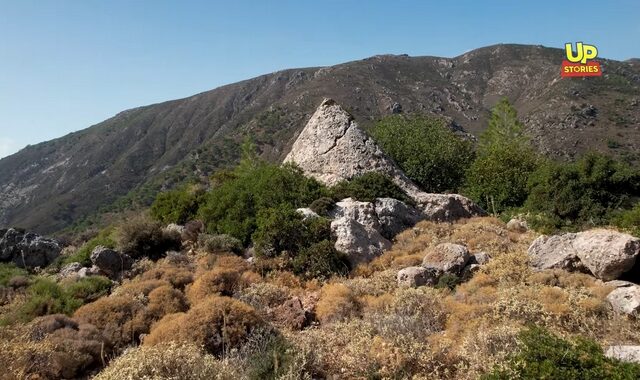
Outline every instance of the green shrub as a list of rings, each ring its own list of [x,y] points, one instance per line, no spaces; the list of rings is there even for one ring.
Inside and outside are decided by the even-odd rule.
[[[322,197],[313,201],[309,207],[314,212],[321,216],[327,216],[329,212],[335,205],[335,200],[329,197]]]
[[[338,200],[350,197],[359,201],[370,202],[374,202],[376,198],[382,198],[386,197],[393,198],[404,201],[406,203],[412,203],[412,201],[405,192],[386,175],[378,172],[368,172],[360,176],[354,178],[349,181],[343,181],[337,184],[330,189],[330,193],[334,199]]]
[[[640,203],[636,203],[634,207],[631,209],[620,212],[613,217],[613,223],[620,228],[627,231],[636,237],[640,237]]]
[[[165,192],[158,194],[151,206],[151,216],[155,219],[165,224],[173,223],[182,224],[194,219],[197,213],[198,208],[204,192],[199,187],[193,186],[186,186],[181,188]]]
[[[82,300],[83,304],[94,301],[99,298],[108,294],[110,290],[112,283],[108,278],[101,276],[89,276],[91,277],[82,278],[67,285],[64,288],[65,293],[69,296],[76,299]]]
[[[540,328],[535,327],[524,331],[520,335],[520,351],[509,359],[505,366],[497,366],[491,373],[484,376],[484,380],[511,379],[595,379],[640,379],[640,364],[625,363],[605,357],[601,348],[598,343],[591,340],[578,338],[575,342],[565,341]]]
[[[0,263],[0,286],[7,286],[12,278],[19,276],[27,276],[28,272],[22,268],[18,268],[15,264],[11,263]]]
[[[477,156],[467,171],[467,176],[464,193],[473,199],[482,207],[495,214],[499,213],[509,208],[522,206],[528,195],[528,182],[529,178],[539,165],[539,160],[523,130],[523,125],[518,121],[516,111],[505,98],[494,107],[488,128],[480,137]]]
[[[85,266],[90,266],[91,264],[90,256],[93,250],[98,246],[103,246],[109,248],[115,248],[116,243],[113,237],[113,228],[108,228],[99,232],[98,235],[88,241],[79,248],[75,253],[63,258],[62,265],[74,262],[78,262]]]
[[[163,256],[169,250],[179,250],[181,247],[181,240],[179,234],[164,231],[161,224],[144,217],[138,217],[126,221],[119,226],[117,230],[117,248],[124,253],[134,258],[147,257],[153,259],[157,259]]]
[[[349,263],[345,255],[334,248],[334,243],[328,240],[324,240],[302,249],[293,260],[292,267],[295,274],[308,278],[327,279],[334,275],[344,276],[348,274],[350,269]]]
[[[575,229],[588,225],[596,225],[607,224],[614,214],[630,207],[634,196],[637,196],[640,190],[640,172],[633,169],[627,164],[601,154],[589,153],[575,163],[562,163],[550,162],[543,165],[533,174],[529,182],[530,194],[525,204],[526,209],[534,213],[539,213],[543,215],[541,227],[558,228],[568,227]]]
[[[281,335],[275,332],[265,332],[259,331],[260,335],[254,333],[249,341],[242,350],[242,354],[246,357],[244,366],[247,378],[252,380],[273,379],[279,379],[286,374],[293,361],[295,348]]]
[[[279,166],[262,162],[255,159],[245,157],[239,166],[233,171],[232,175],[227,175],[208,193],[204,197],[204,201],[198,212],[199,218],[204,221],[208,232],[214,234],[228,234],[241,240],[245,246],[249,244],[251,236],[257,228],[256,217],[261,210],[285,205],[293,209],[306,206],[314,200],[323,195],[324,189],[322,185],[313,179],[305,177],[300,169],[290,164]]]
[[[49,278],[39,277],[27,288],[27,297],[26,302],[20,305],[17,309],[13,310],[8,313],[6,322],[20,321],[21,322],[27,322],[39,316],[62,313],[69,315],[85,303],[91,302],[107,294],[111,286],[111,281],[104,277],[98,276],[94,277],[90,277],[67,283],[59,284]]]
[[[305,241],[305,224],[302,215],[295,210],[285,205],[274,208],[270,208],[262,210],[258,213],[256,222],[258,227],[252,236],[257,256],[270,257],[275,257],[284,252],[288,252],[291,256],[300,250]]]
[[[446,125],[444,120],[438,118],[419,116],[391,115],[381,120],[371,129],[371,134],[380,146],[416,184],[426,191],[439,193],[449,191],[456,191],[464,181],[465,171],[473,158],[473,147],[471,143],[456,136]]]
[[[229,235],[223,234],[212,235],[210,234],[200,234],[198,237],[198,245],[207,251],[212,253],[217,252],[227,252],[240,253],[243,248],[242,242],[234,237]]]
[[[439,278],[438,282],[435,287],[437,288],[454,290],[453,289],[459,284],[460,284],[461,280],[457,275],[453,274],[446,273]]]

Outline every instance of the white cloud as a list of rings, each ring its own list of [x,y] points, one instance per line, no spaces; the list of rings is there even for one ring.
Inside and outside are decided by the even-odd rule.
[[[2,158],[18,151],[18,145],[16,141],[10,138],[0,137],[0,158]]]

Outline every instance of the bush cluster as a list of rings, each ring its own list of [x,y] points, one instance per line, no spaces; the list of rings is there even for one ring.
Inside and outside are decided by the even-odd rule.
[[[147,257],[153,259],[158,259],[163,256],[169,250],[179,250],[181,247],[181,238],[177,233],[164,230],[161,224],[142,216],[125,221],[119,225],[116,232],[117,240],[117,246],[120,251],[134,258],[138,258]]]
[[[348,181],[343,181],[330,188],[329,191],[334,200],[339,200],[350,197],[356,200],[366,202],[375,202],[375,198],[395,198],[406,203],[413,203],[411,199],[398,185],[394,183],[388,175],[376,172],[367,172]]]
[[[381,120],[372,128],[371,133],[378,144],[396,162],[409,178],[426,191],[440,193],[450,191],[456,191],[463,183],[465,176],[465,171],[473,159],[474,152],[472,143],[456,136],[446,125],[443,119],[416,115],[392,115]]]
[[[522,332],[519,337],[521,350],[507,361],[506,365],[501,365],[482,378],[487,380],[500,379],[633,379],[640,378],[640,365],[631,363],[625,363],[605,357],[601,347],[597,342],[583,338],[570,342],[553,335],[542,328],[532,327]]]
[[[186,186],[166,192],[159,193],[152,204],[150,209],[152,217],[166,224],[173,223],[180,224],[184,224],[188,221],[194,219],[197,213],[204,192],[202,188],[194,185],[195,186]]]

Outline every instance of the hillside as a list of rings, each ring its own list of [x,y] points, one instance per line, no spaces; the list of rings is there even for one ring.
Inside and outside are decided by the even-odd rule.
[[[238,159],[238,144],[247,134],[255,140],[266,159],[282,160],[315,108],[324,97],[331,97],[347,108],[357,121],[365,127],[381,116],[391,113],[396,103],[406,112],[423,112],[449,117],[453,125],[474,134],[481,132],[486,123],[489,108],[501,97],[507,96],[514,104],[539,150],[552,157],[569,158],[591,149],[606,151],[637,161],[636,152],[640,150],[640,67],[633,61],[622,62],[601,60],[606,74],[601,78],[561,80],[558,73],[563,51],[539,46],[497,45],[472,51],[454,58],[391,56],[378,56],[329,67],[285,70],[226,86],[187,98],[128,110],[90,128],[50,141],[31,146],[0,161],[0,226],[18,226],[43,233],[56,232],[130,194],[128,199],[143,202],[156,191],[184,178],[206,175],[214,168],[230,164]]]

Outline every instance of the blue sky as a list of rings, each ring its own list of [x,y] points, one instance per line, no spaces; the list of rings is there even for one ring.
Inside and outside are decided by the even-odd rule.
[[[0,157],[13,153],[26,145],[48,140],[95,124],[125,109],[187,96],[229,83],[285,68],[329,65],[385,53],[413,55],[455,56],[472,49],[496,43],[519,43],[561,47],[568,41],[583,41],[597,45],[601,57],[623,60],[640,56],[640,1],[591,1],[584,0],[528,1],[336,1],[221,1],[98,1],[92,0],[60,1],[0,0]]]

